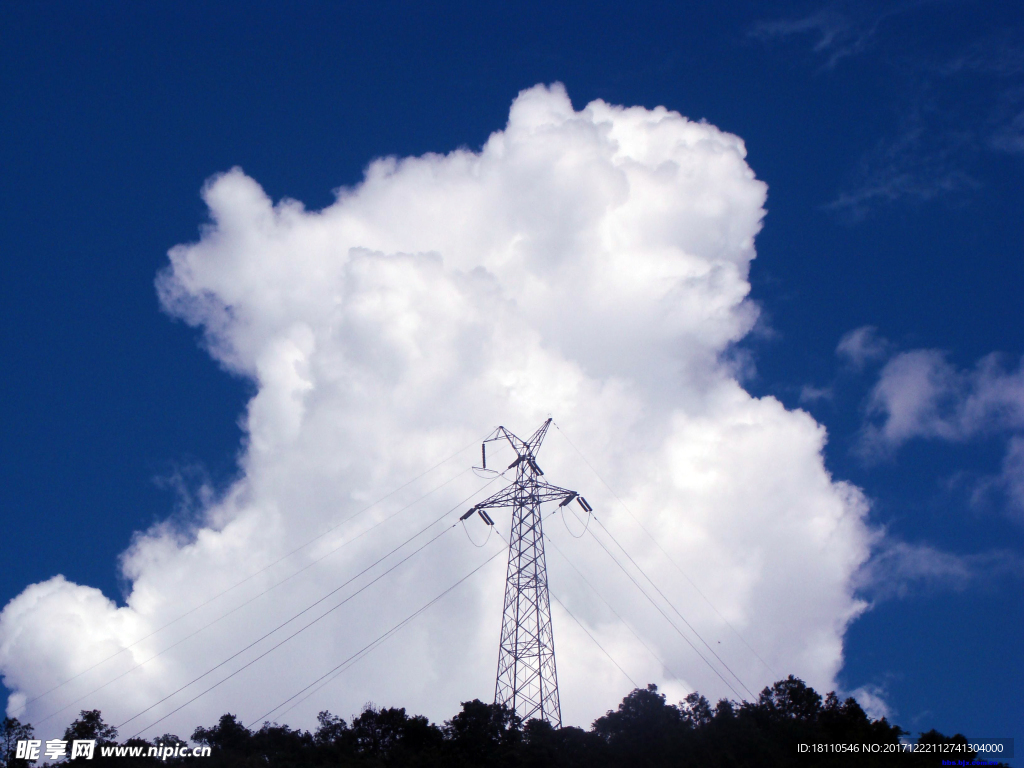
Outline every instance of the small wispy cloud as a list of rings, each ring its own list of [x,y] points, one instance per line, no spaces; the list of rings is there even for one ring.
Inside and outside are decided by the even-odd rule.
[[[990,146],[994,149],[1012,154],[1024,155],[1024,111],[1023,110],[994,132],[990,138]]]
[[[999,35],[976,41],[959,53],[938,66],[939,73],[949,76],[964,74],[976,74],[995,75],[1001,77],[1009,77],[1024,75],[1024,45],[1005,31]]]
[[[877,327],[867,325],[852,330],[843,335],[836,349],[836,355],[847,362],[850,366],[859,371],[864,369],[867,364],[884,359],[889,353],[892,346],[890,342],[879,334]]]
[[[834,398],[834,393],[831,387],[816,387],[809,385],[804,385],[801,389],[798,401],[802,404],[811,404],[823,401],[830,401]]]
[[[932,438],[950,441],[963,441],[980,435],[1024,429],[1024,362],[1015,370],[1007,371],[999,355],[993,354],[984,357],[970,370],[957,369],[940,350],[918,349],[898,354],[886,364],[870,396],[867,411],[870,420],[864,436],[867,448],[879,450],[894,449],[914,438]]]
[[[1016,436],[1010,440],[1004,457],[998,482],[1004,491],[1009,503],[1009,510],[1012,516],[1020,522],[1024,524],[1024,437]]]
[[[748,29],[748,37],[767,43],[811,40],[809,51],[824,73],[835,74],[838,63],[869,55],[890,70],[894,81],[904,83],[892,107],[898,121],[874,145],[862,150],[845,183],[822,209],[854,224],[865,220],[874,212],[898,203],[920,205],[943,199],[957,200],[983,186],[975,169],[982,154],[992,152],[1024,155],[1024,47],[1013,30],[999,30],[960,44],[957,50],[938,51],[935,42],[915,38],[916,19],[949,9],[930,9],[944,0],[917,0],[888,4],[843,2],[834,0],[798,16],[762,20]]]
[[[891,457],[899,448],[911,440],[920,439],[959,443],[994,436],[1007,440],[1004,457],[999,471],[976,481],[971,503],[976,504],[993,492],[1005,498],[1007,515],[1024,524],[1024,360],[1014,369],[1007,368],[1004,357],[994,353],[983,357],[969,370],[952,365],[942,350],[918,349],[895,354],[883,367],[867,401],[865,423],[862,428],[857,451],[866,461],[872,462]]]
[[[918,102],[901,117],[901,125],[895,136],[883,138],[861,156],[848,186],[823,208],[855,222],[863,221],[876,206],[901,201],[925,203],[942,197],[979,188],[981,183],[965,169],[965,161],[975,153],[977,142],[974,132],[965,126],[950,126],[946,117],[925,95],[918,94]]]
[[[891,718],[894,712],[887,700],[889,695],[884,686],[873,684],[865,684],[849,692],[849,695],[856,699],[858,703],[868,716],[874,720],[885,718]]]
[[[865,48],[873,35],[877,24],[865,26],[854,19],[836,4],[830,4],[810,14],[795,18],[768,20],[755,23],[748,32],[750,36],[765,42],[780,39],[809,35],[815,38],[813,51],[826,57],[826,68],[832,68],[842,59],[860,52]]]
[[[989,149],[999,152],[1024,156],[1024,77],[1021,83],[1005,90],[998,106],[989,122],[987,133]]]
[[[811,49],[816,54],[825,58],[825,69],[832,69],[843,59],[857,55],[868,49],[882,26],[887,20],[929,4],[935,0],[913,0],[906,2],[889,4],[882,6],[872,3],[830,2],[803,16],[757,21],[748,31],[749,36],[765,42],[782,39],[809,36],[815,39]]]
[[[1006,550],[998,550],[966,555],[960,555],[940,550],[926,544],[914,544],[889,538],[860,569],[856,581],[859,593],[874,603],[892,599],[903,599],[913,596],[947,591],[962,592],[971,587],[1005,576],[1024,577],[1024,560],[1016,553]]]

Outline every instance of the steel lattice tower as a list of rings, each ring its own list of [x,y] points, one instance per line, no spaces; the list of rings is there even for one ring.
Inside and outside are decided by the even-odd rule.
[[[494,524],[484,510],[511,507],[513,511],[495,694],[495,702],[508,705],[524,722],[532,718],[544,719],[557,728],[561,723],[552,625],[540,505],[544,502],[560,501],[562,507],[578,497],[578,493],[551,485],[540,479],[543,474],[535,459],[551,421],[550,417],[526,442],[500,426],[482,445],[483,464],[486,469],[486,443],[506,440],[516,452],[517,458],[507,469],[516,469],[516,479],[511,485],[470,509],[463,519],[477,512],[488,524]],[[590,508],[584,499],[579,502],[586,509]]]

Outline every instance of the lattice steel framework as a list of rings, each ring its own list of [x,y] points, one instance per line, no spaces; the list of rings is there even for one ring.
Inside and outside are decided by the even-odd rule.
[[[562,507],[579,496],[576,492],[553,486],[540,479],[543,473],[536,461],[536,455],[551,423],[550,418],[525,442],[501,426],[482,445],[483,463],[486,468],[486,443],[507,440],[518,456],[507,469],[516,469],[516,479],[511,485],[470,509],[463,519],[477,511],[487,523],[494,524],[484,510],[511,507],[513,512],[495,693],[495,702],[506,704],[525,721],[535,717],[545,720],[557,728],[561,725],[554,646],[541,515],[541,503],[559,500]],[[586,501],[581,499],[580,504],[587,508]]]

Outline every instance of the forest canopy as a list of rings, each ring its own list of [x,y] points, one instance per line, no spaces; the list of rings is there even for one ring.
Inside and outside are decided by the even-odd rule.
[[[510,768],[556,766],[597,768],[795,766],[930,766],[977,759],[962,735],[947,737],[933,730],[908,741],[909,733],[884,719],[871,719],[852,697],[842,701],[832,692],[823,697],[799,679],[791,676],[765,688],[754,702],[721,700],[714,705],[697,692],[672,705],[654,684],[632,690],[615,709],[596,719],[589,730],[569,726],[556,729],[542,719],[523,722],[507,707],[475,700],[462,703],[461,711],[440,725],[402,709],[368,704],[350,722],[325,710],[318,715],[318,727],[312,732],[269,722],[254,730],[244,726],[234,714],[225,714],[213,726],[196,728],[191,737],[192,744],[208,748],[208,757],[178,756],[187,742],[170,733],[149,741],[137,738],[118,743],[116,729],[105,723],[99,710],[83,711],[64,733],[64,740],[95,739],[99,746],[91,761],[80,757],[66,762],[103,767],[146,768],[160,764],[182,766],[197,760],[202,768],[289,768],[303,766],[365,767],[372,766],[500,766]],[[34,738],[32,726],[6,717],[0,735],[0,768],[28,768],[30,763],[16,755],[16,741]],[[162,757],[147,757],[150,747],[161,749]]]

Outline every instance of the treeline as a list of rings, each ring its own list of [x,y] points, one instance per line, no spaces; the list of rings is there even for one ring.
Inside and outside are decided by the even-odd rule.
[[[539,719],[524,723],[506,707],[476,700],[463,703],[460,712],[439,726],[402,708],[367,707],[349,722],[324,710],[314,733],[268,722],[256,731],[244,727],[233,714],[223,715],[215,726],[197,728],[190,738],[196,744],[210,747],[210,757],[102,757],[100,747],[118,745],[116,729],[104,723],[99,711],[85,711],[66,731],[64,740],[97,739],[95,758],[69,760],[83,768],[154,768],[159,764],[178,767],[197,762],[194,768],[263,768],[407,766],[411,768],[499,766],[510,768],[540,768],[548,766],[603,768],[832,766],[930,766],[976,759],[974,753],[962,751],[905,752],[900,740],[909,734],[885,719],[871,720],[852,697],[841,702],[833,692],[823,697],[793,675],[763,690],[756,702],[719,701],[715,706],[696,692],[674,706],[653,685],[630,692],[617,707],[596,720],[588,731],[573,726],[556,729]],[[16,740],[32,738],[32,727],[7,718],[3,723],[0,768],[28,768],[29,763],[16,757]],[[120,746],[147,748],[185,744],[176,736],[168,734],[153,740],[129,739]],[[962,735],[948,738],[934,730],[920,735],[920,745],[967,745]],[[841,754],[828,745],[850,745]]]

